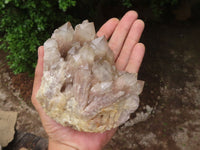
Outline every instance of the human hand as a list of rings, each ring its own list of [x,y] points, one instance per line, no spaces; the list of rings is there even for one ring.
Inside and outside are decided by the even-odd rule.
[[[116,66],[119,70],[123,70],[132,73],[137,73],[139,70],[140,66],[142,62],[145,51],[145,47],[143,43],[138,43],[144,29],[144,23],[141,19],[137,19],[138,15],[135,11],[128,11],[123,17],[120,21],[118,19],[114,18],[111,19],[106,22],[100,29],[97,33],[98,36],[103,36],[104,34],[106,38],[109,39],[109,46],[114,53],[115,57]]]
[[[115,18],[108,20],[100,29],[97,33],[98,36],[103,36],[104,34],[106,38],[109,39],[109,47],[113,50],[115,57],[116,63],[116,67],[120,70],[124,70],[131,73],[137,73],[141,64],[144,54],[145,48],[142,43],[138,43],[144,28],[144,24],[143,21],[137,19],[137,13],[133,11],[128,11],[120,21]],[[103,133],[92,133],[80,132],[73,129],[69,127],[64,127],[56,122],[48,116],[45,113],[41,106],[36,99],[36,94],[39,88],[41,83],[41,79],[43,75],[43,63],[44,49],[42,45],[38,50],[38,61],[35,72],[35,76],[32,95],[32,102],[39,114],[44,128],[46,132],[49,137],[49,150],[60,150],[58,149],[67,150],[98,150],[102,149],[104,145],[108,143],[108,142],[116,131],[116,129],[109,130]]]

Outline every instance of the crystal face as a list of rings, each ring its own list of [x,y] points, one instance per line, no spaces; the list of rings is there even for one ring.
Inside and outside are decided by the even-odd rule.
[[[114,57],[113,53],[110,49],[106,40],[105,37],[97,37],[93,23],[91,23],[86,20],[81,24],[77,25],[74,30],[69,22],[68,22],[59,28],[55,30],[50,39],[47,40],[44,44],[44,54],[43,75],[41,85],[36,97],[47,114],[53,119],[64,126],[70,126],[76,130],[88,132],[103,132],[119,126],[128,120],[130,116],[138,107],[139,103],[139,99],[138,95],[142,92],[144,82],[137,79],[137,74],[133,74],[117,70],[114,63]]]

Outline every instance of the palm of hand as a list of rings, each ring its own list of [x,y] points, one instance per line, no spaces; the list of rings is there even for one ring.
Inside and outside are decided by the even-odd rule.
[[[109,41],[109,46],[113,51],[115,56],[116,62],[116,67],[120,70],[124,70],[131,73],[137,73],[141,64],[144,54],[145,48],[143,44],[138,42],[143,31],[144,25],[143,21],[137,19],[137,13],[133,11],[128,11],[120,21],[115,18],[108,20],[100,29],[97,34],[99,36],[105,36]],[[36,93],[40,86],[43,70],[43,59],[44,51],[42,46],[38,50],[38,56],[39,54],[38,62],[35,73],[35,77],[32,96],[32,102],[39,114],[45,130],[49,137],[50,143],[52,142],[67,146],[75,148],[73,149],[79,148],[82,150],[97,150],[102,148],[110,139],[113,135],[117,129],[110,130],[103,133],[88,133],[76,131],[69,127],[64,127],[57,123],[45,114],[45,113],[40,105],[37,101],[35,97]]]

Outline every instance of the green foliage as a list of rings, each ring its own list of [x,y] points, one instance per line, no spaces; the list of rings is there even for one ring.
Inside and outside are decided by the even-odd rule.
[[[15,74],[22,72],[29,72],[31,75],[34,71],[37,59],[37,48],[44,43],[47,38],[49,38],[54,29],[61,25],[67,21],[71,21],[73,25],[87,18],[91,21],[99,21],[102,25],[102,18],[110,14],[111,7],[120,9],[119,11],[114,10],[112,13],[115,14],[118,12],[120,16],[120,10],[125,9],[134,9],[133,4],[137,4],[142,3],[142,1],[130,0],[79,0],[81,1],[73,0],[8,0],[0,0],[0,49],[8,52],[8,59],[10,67]],[[159,17],[163,14],[165,10],[174,6],[177,5],[180,0],[150,0],[142,0],[147,2],[151,7],[155,15]],[[72,15],[69,15],[69,11]],[[120,7],[123,5],[125,7]],[[76,18],[81,18],[80,20]]]
[[[126,7],[126,8],[130,8],[134,5],[132,5],[132,0],[122,0],[122,5]]]
[[[181,0],[159,0],[161,1],[155,0],[151,0],[150,4],[153,12],[155,16],[159,18],[159,17],[169,10],[174,6],[176,6],[179,2]]]
[[[76,5],[76,1],[74,0],[58,0],[59,4],[59,8],[64,11],[68,10],[66,9],[72,6],[75,6]]]
[[[37,47],[43,44],[44,41],[49,37],[51,32],[57,27],[67,21],[65,20],[76,21],[73,17],[64,13],[68,8],[76,5],[76,0],[33,0],[35,1],[29,0],[0,0],[0,13],[1,11],[0,20],[0,31],[3,36],[1,39],[1,43],[0,48],[8,52],[8,57],[9,65],[15,74],[22,72],[28,72],[31,74],[33,73],[36,64],[37,56]]]
[[[181,0],[120,0],[122,5],[126,8],[131,9],[129,8],[133,8],[134,10],[134,5],[146,5],[150,7],[151,7],[151,9],[154,14],[154,15],[157,19],[161,19],[161,17],[166,16],[167,16],[171,9],[172,9],[176,6],[178,5]],[[108,0],[110,1],[112,0]]]

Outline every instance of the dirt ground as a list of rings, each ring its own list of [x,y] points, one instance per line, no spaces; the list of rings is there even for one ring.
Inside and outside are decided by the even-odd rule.
[[[153,24],[147,23],[145,31],[142,38],[142,42],[146,44],[146,54],[139,75],[139,79],[144,80],[145,84],[144,91],[140,97],[141,101],[138,111],[132,115],[129,121],[119,128],[117,132],[109,143],[104,149],[107,150],[148,150],[199,150],[200,144],[199,142],[200,138],[200,69],[200,44],[199,40],[200,30],[200,22],[188,21],[186,22],[174,22],[166,24]],[[17,130],[34,134],[38,136],[46,137],[45,133],[42,127],[36,111],[33,108],[30,103],[30,98],[32,79],[23,74],[15,76],[7,69],[5,58],[5,54],[1,52],[0,57],[0,109],[17,111],[18,113]]]
[[[200,65],[200,44],[199,40],[200,30],[199,22],[194,22],[174,23],[155,25],[156,24],[147,25],[142,40],[146,46],[146,55],[140,73],[140,79],[142,79],[146,82],[144,90],[141,96],[141,105],[140,110],[136,114],[139,118],[140,121],[143,116],[145,121],[132,125],[138,121],[135,118],[131,118],[126,124],[119,129],[105,150],[115,149],[116,150],[161,150],[199,150],[200,144],[199,142],[200,138]],[[140,111],[145,108],[147,110]]]
[[[28,77],[27,74],[20,74],[16,76],[14,75],[8,67],[5,57],[6,55],[5,53],[1,51],[0,56],[0,109],[6,111],[14,111],[18,112],[18,114],[16,126],[16,130],[20,132],[24,132],[31,133],[35,134],[39,136],[46,137],[46,135],[43,128],[42,127],[38,114],[35,110],[31,104],[31,99],[32,85],[33,79]]]

